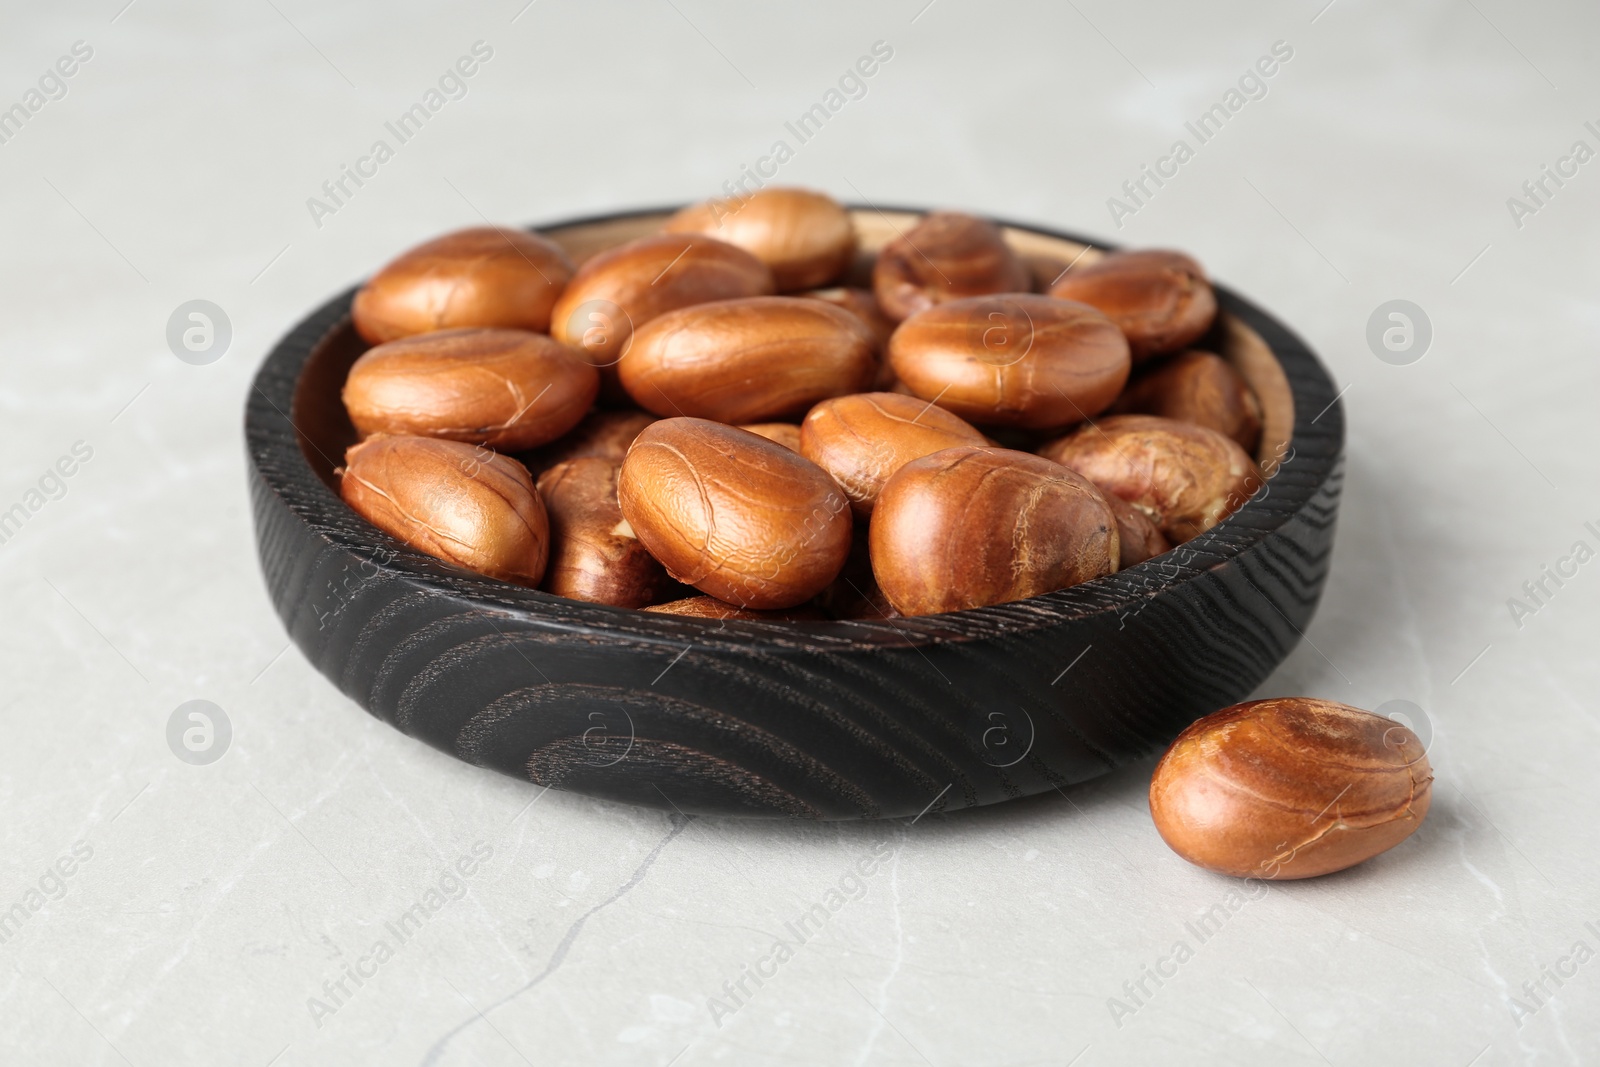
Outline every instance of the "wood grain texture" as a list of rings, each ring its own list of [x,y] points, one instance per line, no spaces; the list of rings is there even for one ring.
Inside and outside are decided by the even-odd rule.
[[[366,524],[338,499],[332,469],[355,436],[338,401],[345,371],[365,347],[348,323],[352,289],[315,311],[276,346],[258,373],[247,404],[246,433],[259,553],[270,595],[294,642],[318,669],[372,715],[463,760],[560,789],[681,812],[834,819],[903,816],[997,802],[1092,778],[1160,747],[1197,717],[1244,698],[1290,651],[1311,619],[1326,580],[1342,479],[1343,413],[1328,375],[1303,342],[1261,310],[1219,286],[1225,318],[1202,344],[1227,356],[1253,381],[1270,411],[1259,459],[1283,458],[1264,492],[1204,536],[1118,574],[1027,601],[917,619],[813,623],[718,621],[636,612],[562,599],[486,579],[417,553]],[[655,228],[668,213],[660,210],[542,229],[578,257]],[[1026,234],[1027,250],[1070,260],[1089,242],[1007,223],[1006,234]],[[914,212],[855,211],[865,248],[875,248]]]

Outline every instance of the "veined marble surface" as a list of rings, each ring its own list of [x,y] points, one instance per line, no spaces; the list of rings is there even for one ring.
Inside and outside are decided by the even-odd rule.
[[[7,1064],[501,1064],[1423,1064],[1447,1067],[1600,1063],[1600,851],[1595,848],[1600,510],[1596,471],[1600,264],[1600,94],[1593,4],[1483,0],[973,4],[968,0],[756,5],[710,0],[314,4],[99,0],[4,8],[0,107],[39,105],[0,145],[0,512],[22,502],[27,520],[1,544],[0,910],[22,905],[0,944],[0,1042]],[[1259,692],[1420,707],[1437,776],[1433,813],[1411,841],[1348,873],[1257,892],[1185,865],[1156,836],[1145,802],[1149,763],[1057,796],[876,826],[685,820],[538,789],[460,764],[368,718],[287,645],[256,571],[240,420],[250,378],[268,346],[307,310],[413,241],[483,219],[530,223],[709,196],[782,141],[794,149],[777,176],[858,201],[957,206],[1140,244],[1181,247],[1300,330],[1347,390],[1348,478],[1331,582],[1308,638]],[[174,309],[200,298],[226,311],[232,342],[209,366],[180,362],[164,336]],[[1433,335],[1425,356],[1395,365],[1368,347],[1368,318],[1396,298],[1423,308]],[[232,730],[221,759],[191,766],[169,749],[168,720],[191,699],[223,708]],[[385,130],[479,42],[492,53],[404,144]],[[803,144],[788,128],[878,42],[893,52]],[[334,204],[323,189],[382,138],[394,152]],[[1236,88],[1238,109],[1204,142],[1186,127]],[[1242,79],[1277,44],[1291,55],[1258,81]],[[1177,173],[1127,199],[1145,164]],[[798,926],[812,905],[843,899],[825,923]]]

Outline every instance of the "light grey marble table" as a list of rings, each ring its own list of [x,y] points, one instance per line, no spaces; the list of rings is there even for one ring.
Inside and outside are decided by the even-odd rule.
[[[1600,1062],[1600,862],[1596,839],[1600,592],[1596,333],[1600,328],[1600,105],[1594,5],[1500,0],[1005,4],[936,0],[772,6],[705,0],[317,4],[302,0],[7,3],[1,16],[0,113],[0,512],[22,504],[1,549],[0,1043],[5,1064],[969,1064],[1422,1064],[1449,1067]],[[858,201],[958,206],[1139,244],[1179,246],[1300,330],[1346,389],[1349,476],[1329,590],[1306,640],[1259,691],[1418,706],[1438,776],[1432,816],[1411,841],[1357,870],[1251,895],[1172,856],[1152,829],[1144,797],[1149,763],[1061,795],[895,824],[807,825],[679,819],[538,789],[460,764],[371,720],[289,648],[257,574],[245,485],[242,402],[264,350],[303,313],[411,241],[484,219],[532,222],[705,197],[784,140],[793,150],[777,177]],[[168,349],[168,317],[195,298],[224,309],[232,336],[220,360],[192,366]],[[231,728],[206,766],[175,757],[167,724],[189,700],[214,702]],[[1369,318],[1391,299],[1422,308],[1432,341],[1380,359],[1367,340]],[[404,142],[386,130],[479,43],[480,60]],[[819,930],[789,927],[842,884],[847,897]],[[838,105],[803,143],[787,126],[817,103]],[[840,79],[875,43],[892,54],[861,82]],[[1228,119],[1202,141],[1188,126],[1221,102]],[[1131,197],[1146,164],[1170,175]]]

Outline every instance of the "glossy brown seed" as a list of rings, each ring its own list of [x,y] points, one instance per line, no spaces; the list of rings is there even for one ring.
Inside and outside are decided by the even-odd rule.
[[[592,456],[610,459],[620,464],[633,440],[642,429],[658,419],[652,414],[635,410],[597,409],[591,411],[568,433],[535,451],[518,457],[535,476],[558,463],[568,460]]]
[[[1025,453],[980,446],[960,446],[909,461],[890,478],[879,495],[870,526],[871,562],[880,588],[897,610],[908,616],[940,613],[1018,600],[1065,588],[1115,571],[1119,550],[1116,520],[1102,495],[1088,481],[1059,465]]]
[[[1187,255],[1162,249],[1111,253],[1094,262],[1079,264],[1059,279],[1048,291],[1054,296],[1086,303],[1106,313],[1127,336],[1135,362],[1188,347],[1209,329],[1217,310],[1215,295],[1199,264]]]
[[[790,187],[768,187],[742,197],[712,200],[684,208],[669,219],[663,229],[670,233],[699,232],[745,249],[770,267],[778,290],[784,292],[824,285],[836,278],[853,260],[857,242],[854,226],[846,209],[826,194]]]
[[[815,596],[838,574],[850,549],[852,522],[847,499],[827,473],[794,451],[745,430],[701,419],[672,417],[648,426],[633,443],[619,478],[619,503],[634,532],[674,578],[720,599],[744,607],[765,610],[793,607]]]
[[[559,245],[539,235],[508,227],[477,227],[449,233],[412,248],[385,266],[357,293],[352,306],[353,323],[363,338],[374,345],[419,333],[466,327],[498,327],[544,332],[549,328],[552,308],[575,271],[571,262]]]
[[[453,564],[515,584],[537,587],[546,569],[549,538],[547,514],[528,472],[516,461],[480,446],[439,439],[377,434],[347,449],[340,485],[341,496],[350,507],[369,522],[416,549]]]
[[[1169,551],[1172,546],[1146,513],[1113,493],[1102,493],[1116,518],[1119,537],[1120,556],[1118,569],[1124,569]]]
[[[866,326],[850,312],[820,301],[793,297],[756,297],[696,305],[666,313],[639,328],[618,367],[621,383],[637,404],[660,415],[696,417],[734,424],[764,421],[802,413],[819,400],[866,388],[876,371],[872,338]]]
[[[665,312],[700,303],[773,293],[771,270],[745,250],[700,234],[664,234],[640,238],[602,252],[583,263],[552,311],[550,333],[557,340],[583,350],[588,361],[601,368],[614,366],[627,349],[634,331]]]
[[[804,606],[789,609],[768,611],[739,607],[710,596],[701,595],[648,606],[642,609],[647,612],[699,618],[750,621],[819,621],[825,617],[819,612]]]
[[[1244,505],[1265,483],[1253,460],[1231,439],[1209,428],[1154,416],[1116,415],[1084,427],[1039,449],[1039,454],[1079,472],[1106,492],[1115,494],[1146,511],[1168,539],[1176,545],[1201,534]]]
[[[1160,761],[1152,778],[1149,800],[1155,825],[1168,846],[1193,864],[1236,877],[1284,880],[1311,877],[1350,867],[1395,846],[1419,828],[1430,806],[1432,771],[1422,744],[1410,730],[1391,719],[1330,701],[1292,697],[1241,703],[1209,715],[1184,729]]]
[[[918,396],[931,400],[976,424],[1012,426],[1034,429],[1059,428],[1098,414],[1117,397],[1131,370],[1128,346],[1120,331],[1103,314],[1088,306],[1034,293],[958,299],[922,310],[901,324],[890,340],[889,359],[897,378]]]
[[[987,220],[956,212],[931,212],[908,231],[890,240],[880,252],[874,268],[873,288],[883,312],[896,322],[935,304],[971,296],[998,293],[1029,292],[1033,283],[1027,267],[1005,242],[999,228]]]
[[[984,444],[984,435],[961,418],[924,400],[895,393],[862,393],[825,400],[813,407],[800,426],[800,452],[828,472],[846,493],[857,516],[869,516],[885,481],[905,463],[930,453],[965,444]]]
[[[1199,350],[1188,350],[1152,366],[1133,380],[1109,411],[1155,415],[1204,426],[1227,435],[1253,456],[1258,445],[1262,426],[1262,410],[1258,398],[1238,370],[1219,355]]]
[[[887,359],[887,346],[896,324],[884,315],[870,289],[840,287],[814,290],[800,295],[808,298],[822,300],[851,312],[863,321],[872,332],[878,359],[878,370],[871,385],[874,390],[886,390],[892,387],[896,380]]]
[[[797,424],[779,422],[745,424],[739,428],[756,434],[796,452],[800,452],[800,428]]]
[[[376,346],[356,359],[343,390],[343,400],[353,425],[363,435],[379,433],[438,437],[515,451],[550,442],[573,428],[593,404],[599,388],[599,373],[568,348],[543,335],[520,330],[462,329],[415,335]]]
[[[670,584],[664,569],[648,552],[623,517],[617,501],[616,486],[620,463],[614,460],[593,456],[564,461],[541,474],[536,486],[549,514],[551,541],[550,557],[542,588],[553,595],[626,608],[639,608],[658,600]]]

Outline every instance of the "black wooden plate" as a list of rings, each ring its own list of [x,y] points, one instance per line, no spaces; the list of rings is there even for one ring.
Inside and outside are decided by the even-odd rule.
[[[1327,574],[1342,475],[1343,414],[1328,374],[1305,344],[1263,310],[1219,287],[1222,316],[1206,346],[1223,353],[1253,382],[1267,411],[1260,459],[1277,469],[1260,495],[1203,537],[1113,576],[1026,601],[940,616],[867,622],[719,622],[630,611],[571,601],[477,576],[416,552],[365,523],[340,501],[331,472],[355,437],[338,398],[345,373],[364,347],[349,324],[350,290],[315,311],[274,347],[258,374],[245,411],[252,494],[260,558],[272,599],[295,644],[341,690],[384,722],[469,762],[565,790],[681,812],[822,818],[891,817],[998,802],[1095,777],[1161,746],[1196,717],[1246,697],[1290,651],[1313,615]],[[656,229],[667,212],[649,211],[540,228],[578,258]],[[1024,253],[1072,260],[1087,242],[1030,227],[1007,225],[1007,237]],[[915,211],[855,211],[868,252],[915,220]]]

